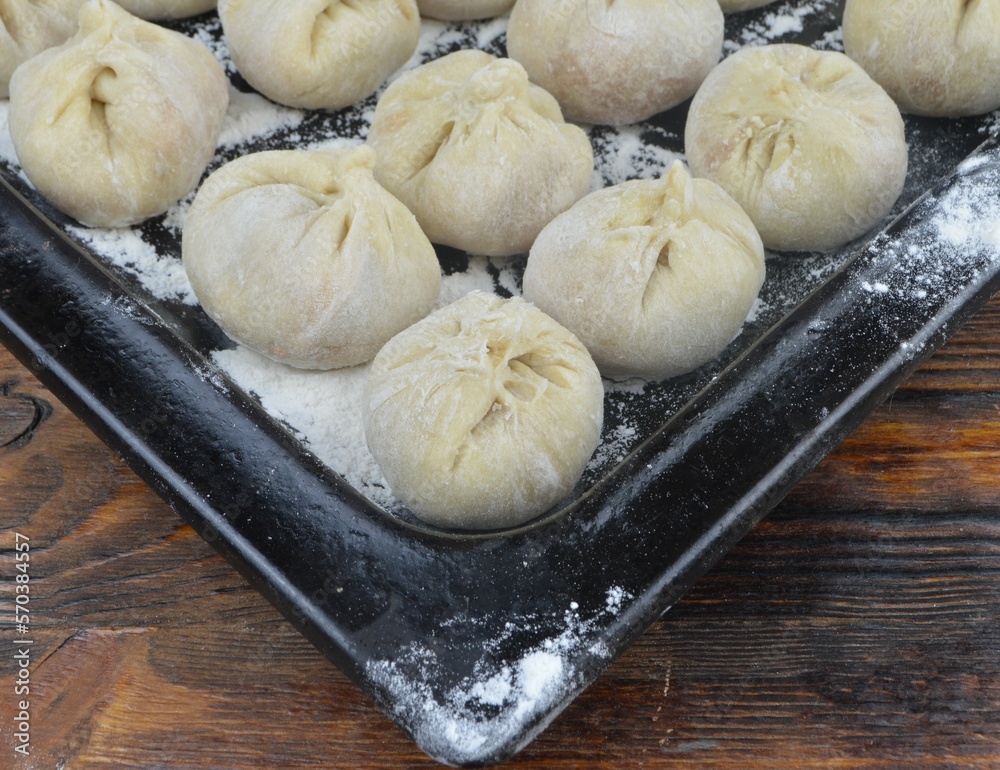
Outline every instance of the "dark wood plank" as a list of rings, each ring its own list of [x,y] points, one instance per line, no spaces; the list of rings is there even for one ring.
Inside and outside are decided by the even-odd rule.
[[[994,301],[919,371],[681,601],[509,766],[520,768],[1000,768],[1000,505],[996,470],[1000,452],[1000,301]],[[32,762],[1,766],[56,767],[254,768],[259,767],[414,768],[435,766],[337,671],[4,351],[0,355],[0,515],[0,599],[11,608],[14,531],[31,537]],[[6,648],[0,663],[0,752],[11,745],[16,704],[9,685],[17,668]],[[4,609],[0,621],[4,641],[13,639],[12,611]]]

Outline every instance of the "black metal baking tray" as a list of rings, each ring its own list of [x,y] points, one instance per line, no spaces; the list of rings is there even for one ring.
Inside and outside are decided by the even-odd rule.
[[[907,119],[912,167],[904,196],[886,229],[872,239],[828,255],[773,255],[757,316],[719,359],[686,378],[610,395],[605,441],[625,419],[641,427],[623,457],[591,468],[572,501],[528,525],[509,531],[476,535],[437,531],[376,507],[322,463],[211,361],[209,352],[228,343],[198,308],[150,296],[127,272],[113,269],[67,234],[70,223],[53,210],[10,168],[0,180],[0,339],[52,390],[434,758],[452,765],[480,765],[503,761],[528,743],[639,634],[663,613],[1000,285],[1000,147],[989,134],[998,121],[989,117],[951,121]],[[781,39],[835,47],[840,2],[781,3],[727,20],[727,48]],[[643,138],[679,150],[684,106],[651,122]],[[141,228],[145,238],[167,251],[178,247],[156,221]],[[788,34],[768,37],[769,14],[784,14]],[[462,270],[464,255],[441,251],[445,270]],[[330,117],[349,132],[356,112]],[[607,130],[594,128],[591,136],[599,148]],[[218,28],[210,17],[189,24]]]

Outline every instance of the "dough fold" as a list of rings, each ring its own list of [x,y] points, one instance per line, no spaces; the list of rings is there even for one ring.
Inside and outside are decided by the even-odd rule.
[[[907,149],[900,111],[881,87],[845,55],[792,44],[783,44],[744,49],[728,57],[710,74],[691,103],[685,131],[685,149],[692,174],[715,181],[741,205],[756,226],[766,248],[778,250],[829,250],[859,237],[884,220],[903,189],[907,167]]]
[[[9,118],[10,135],[24,172],[36,187],[54,206],[86,225],[110,227],[130,225],[161,213],[195,187],[214,153],[228,103],[228,83],[221,66],[205,46],[185,36],[132,16],[108,0],[88,0],[79,11],[79,31],[63,45],[42,52],[19,67],[12,78]]]
[[[377,151],[376,178],[412,210],[431,241],[487,256],[506,256],[526,252],[542,227],[588,191],[595,163],[589,139],[581,129],[565,122],[554,98],[530,82],[520,64],[475,50],[462,50],[404,73],[387,88],[378,103],[367,142]]]
[[[716,0],[559,0],[518,0],[511,14],[507,39],[509,56],[522,64],[533,82],[550,92],[558,101],[567,119],[579,122],[618,125],[634,123],[675,106],[691,96],[718,61],[722,53],[724,18]]]
[[[368,445],[396,496],[419,518],[438,527],[483,530],[516,526],[548,510],[572,491],[598,443],[603,419],[603,385],[589,353],[574,336],[543,313],[517,297],[506,301],[492,294],[474,292],[440,310],[390,340],[373,361],[366,395],[365,428]]]
[[[763,245],[750,219],[722,189],[707,180],[692,179],[679,160],[662,179],[631,181],[591,193],[547,226],[532,247],[523,280],[524,297],[572,331],[588,348],[603,375],[614,378],[639,377],[656,380],[688,372],[717,356],[739,331],[758,294],[765,275]]]
[[[370,360],[389,338],[427,314],[437,300],[441,271],[433,248],[403,205],[375,182],[371,171],[374,160],[371,148],[361,146],[348,150],[296,151],[267,151],[241,157],[216,170],[199,189],[185,222],[182,240],[183,263],[202,307],[231,338],[277,361],[301,368],[325,369],[355,365]]]
[[[889,94],[904,112],[937,117],[954,117],[984,114],[1000,107],[1000,0],[938,0],[914,4],[897,0],[848,0],[844,10],[843,29],[845,52],[862,66]]]
[[[415,0],[232,0],[219,0],[218,11],[233,61],[240,73],[256,90],[276,102],[297,108],[334,110],[349,106],[374,93],[385,80],[405,63],[416,49],[420,32],[420,19]]]
[[[0,98],[9,97],[9,81],[17,66],[43,50],[63,43],[77,30],[77,13],[84,0],[4,0],[0,5]]]

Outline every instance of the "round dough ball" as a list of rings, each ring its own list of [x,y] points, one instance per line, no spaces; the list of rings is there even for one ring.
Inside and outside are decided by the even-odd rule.
[[[589,191],[594,164],[591,142],[580,128],[566,123],[554,98],[530,82],[520,64],[475,50],[461,50],[404,73],[388,87],[378,102],[367,142],[377,151],[376,178],[411,209],[431,241],[486,256],[506,256],[526,252],[542,227]]]
[[[401,67],[415,51],[420,35],[420,19],[415,0],[367,0],[363,2],[339,0],[219,0],[218,11],[233,61],[241,74],[259,92],[276,102],[297,108],[334,110],[349,106],[375,92],[388,76]]]
[[[361,146],[349,150],[267,151],[244,156],[216,170],[199,189],[185,221],[182,240],[183,262],[193,288],[204,309],[231,338],[275,360],[300,368],[325,369],[355,365],[370,360],[390,337],[429,313],[437,299],[441,271],[433,248],[405,207],[374,181],[371,170],[375,160],[369,147]]]
[[[523,65],[532,81],[549,91],[558,101],[567,119],[587,123],[620,125],[638,122],[678,104],[692,95],[721,57],[724,19],[717,0],[622,0],[612,3],[601,0],[518,0],[511,14],[507,37],[508,55]]]
[[[537,309],[518,298],[503,300],[492,294],[474,292],[440,310],[390,340],[373,361],[365,396],[364,420],[367,443],[395,495],[419,518],[438,527],[482,530],[516,526],[549,509],[573,490],[598,443],[603,419],[603,384],[589,353],[573,335]]]
[[[214,152],[228,103],[228,83],[221,66],[206,47],[188,37],[134,17],[107,0],[89,0],[81,7],[79,31],[61,46],[44,51],[20,66],[12,76],[9,115],[10,136],[23,170],[35,187],[57,208],[86,225],[112,227],[132,224],[161,213],[195,187]]]
[[[872,229],[884,219],[902,191],[907,169],[907,149],[902,118],[894,102],[859,66],[841,53],[818,51],[791,43],[744,49],[727,58],[709,75],[691,104],[685,131],[685,147],[692,174],[715,181],[741,205],[757,228],[766,248],[778,250],[826,250],[840,246]]]
[[[773,0],[719,0],[722,11],[727,14],[749,10],[765,6],[775,1]]]
[[[848,0],[842,17],[845,52],[863,67],[893,98],[904,112],[922,115],[952,117],[983,114],[1000,106],[1000,0],[940,0],[918,3],[889,0]]]
[[[8,98],[10,77],[19,65],[41,51],[64,43],[77,29],[77,14],[83,0],[8,0],[0,5],[0,98]]]
[[[496,17],[505,13],[514,5],[515,0],[417,0],[420,16],[444,20],[470,20]]]
[[[752,222],[730,196],[710,181],[692,178],[678,160],[666,176],[655,180],[630,181],[591,193],[543,229],[531,250],[523,280],[524,297],[572,331],[587,347],[603,375],[614,378],[639,377],[656,380],[685,373],[716,357],[739,331],[759,292],[765,273],[763,246]]]
[[[216,8],[216,0],[117,0],[118,4],[127,11],[141,18],[149,20],[165,20],[185,18],[207,12]]]

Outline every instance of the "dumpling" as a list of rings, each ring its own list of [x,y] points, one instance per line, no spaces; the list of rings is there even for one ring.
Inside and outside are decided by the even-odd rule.
[[[893,98],[904,112],[930,116],[951,117],[982,114],[1000,107],[1000,2],[993,0],[974,2],[955,0],[916,3],[893,0],[848,0],[843,17],[844,44],[847,55],[860,64]]]
[[[117,0],[118,4],[127,11],[141,18],[149,20],[164,20],[185,18],[204,13],[216,8],[216,0]]]
[[[773,2],[775,0],[719,0],[722,11],[727,14],[758,8]]]
[[[238,70],[253,87],[273,101],[298,108],[331,110],[346,107],[374,93],[387,77],[401,67],[415,51],[420,35],[420,19],[415,0],[367,0],[363,2],[339,0],[220,0],[218,10],[232,58]]]
[[[691,178],[679,160],[661,179],[630,181],[591,193],[544,228],[531,250],[523,278],[523,296],[575,334],[589,350],[603,375],[614,378],[641,377],[652,381],[688,372],[717,356],[739,331],[759,292],[765,273],[763,246],[752,222],[730,196],[710,181]]]
[[[205,46],[188,37],[134,17],[107,0],[89,0],[80,8],[80,30],[62,46],[48,49],[21,65],[12,76],[9,115],[10,135],[19,160],[30,181],[57,208],[86,225],[110,227],[129,225],[160,213],[194,188],[214,153],[228,103],[228,83],[221,66]]]
[[[518,298],[503,300],[492,294],[473,292],[440,310],[390,340],[373,361],[366,390],[364,420],[367,443],[396,497],[421,519],[438,527],[483,530],[516,526],[549,509],[572,491],[598,443],[603,420],[603,384],[588,351],[573,335],[537,309]]]
[[[77,14],[83,0],[9,0],[0,5],[0,99],[9,96],[9,84],[10,78],[17,66],[41,51],[65,42],[77,29]]]
[[[490,18],[498,16],[508,11],[514,4],[514,0],[417,0],[419,11],[422,17],[434,18],[444,20],[466,20]]]
[[[365,145],[351,149],[305,151],[285,150],[254,153],[230,162],[211,174],[199,190],[185,220],[182,238],[183,262],[193,288],[204,309],[231,338],[272,359],[300,368],[325,369],[355,365],[369,360],[390,337],[429,313],[438,297],[441,270],[432,246],[404,206],[376,183],[372,175],[373,152]]]
[[[515,62],[475,50],[461,50],[404,73],[387,88],[377,105],[367,141],[377,152],[376,178],[411,209],[431,241],[486,256],[507,256],[526,252],[542,227],[589,191],[594,165],[593,150],[584,131],[564,121],[556,101],[542,89],[530,83],[524,69]]]
[[[724,60],[708,77],[692,101],[685,130],[685,149],[692,174],[715,181],[741,205],[756,226],[766,248],[778,250],[829,250],[866,233],[885,218],[902,191],[907,169],[907,148],[901,114],[891,99],[861,68],[842,53],[814,50],[800,45],[784,44],[743,49]]]
[[[620,125],[643,120],[676,105],[691,96],[718,61],[722,53],[724,19],[717,0],[620,0],[612,3],[605,0],[518,0],[510,17],[507,38],[508,55],[523,65],[532,81],[549,91],[557,100],[568,120],[588,123]]]

